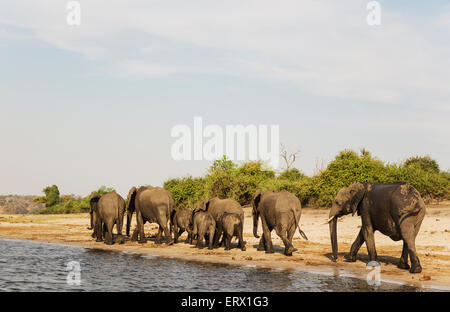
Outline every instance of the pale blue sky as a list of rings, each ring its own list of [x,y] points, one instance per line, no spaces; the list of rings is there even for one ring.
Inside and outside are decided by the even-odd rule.
[[[193,116],[202,116],[204,124],[280,124],[280,140],[291,150],[302,150],[295,166],[312,175],[317,161],[326,163],[344,148],[359,149],[363,146],[384,161],[399,162],[410,156],[428,154],[437,160],[443,169],[450,169],[450,87],[450,1],[381,1],[382,26],[370,27],[366,24],[366,1],[279,1],[209,1],[81,1],[82,23],[77,27],[66,26],[65,1],[17,1],[3,0],[0,4],[0,194],[39,194],[45,185],[57,184],[62,192],[84,195],[102,185],[113,186],[124,196],[132,185],[150,184],[157,185],[170,177],[203,174],[210,163],[205,161],[172,161],[169,147],[176,140],[170,137],[170,129],[177,124],[193,125]]]

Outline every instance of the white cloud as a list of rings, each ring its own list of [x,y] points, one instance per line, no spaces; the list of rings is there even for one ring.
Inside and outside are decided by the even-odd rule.
[[[58,48],[77,52],[90,59],[106,61],[105,72],[117,75],[132,75],[152,77],[182,72],[191,72],[251,76],[282,80],[295,83],[311,93],[339,98],[392,103],[399,102],[448,109],[450,94],[448,83],[450,76],[449,7],[424,27],[409,20],[399,12],[390,11],[382,5],[382,26],[370,27],[366,24],[366,1],[356,0],[343,2],[333,1],[260,0],[196,1],[81,1],[82,23],[81,27],[70,27],[65,24],[65,4],[60,1],[30,1],[4,0],[0,6],[0,23],[34,30],[38,38]],[[132,38],[124,38],[128,32],[139,34]],[[187,53],[182,47],[188,47],[197,53]],[[153,43],[154,37],[165,43]]]

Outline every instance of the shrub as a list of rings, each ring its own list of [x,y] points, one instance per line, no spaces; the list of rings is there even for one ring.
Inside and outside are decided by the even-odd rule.
[[[43,191],[45,194],[45,201],[46,207],[50,207],[60,203],[60,193],[58,187],[55,185],[51,186],[49,186],[43,189]]]
[[[163,187],[169,191],[172,195],[174,201],[175,209],[184,208],[193,208],[197,206],[197,204],[203,200],[205,196],[205,178],[194,178],[189,176],[182,178],[174,178],[169,180],[164,183]]]
[[[417,166],[421,168],[424,171],[430,172],[438,174],[440,173],[440,169],[438,164],[436,160],[431,159],[429,155],[421,157],[417,156],[408,158],[404,163],[405,168],[406,167],[413,166]]]
[[[437,172],[428,168],[424,167],[419,163],[410,163],[412,164],[401,166],[393,165],[388,167],[387,171],[389,172],[391,177],[390,182],[403,181],[408,183],[416,188],[427,202],[434,200],[439,201],[448,197],[449,193],[450,181],[444,172],[443,173]]]
[[[291,181],[294,181],[299,180],[305,177],[305,176],[299,169],[295,168],[287,170],[286,170],[281,173],[280,174],[278,177],[279,179],[283,179]]]
[[[36,210],[35,213],[40,214],[60,214],[81,213],[90,211],[90,199],[92,194],[99,194],[101,195],[115,191],[114,189],[103,186],[94,191],[89,195],[85,197],[75,197],[71,195],[65,195],[59,198],[59,189],[58,192],[58,196],[59,200],[56,204],[49,206],[46,200],[46,207],[42,209]],[[56,184],[50,188],[50,191],[56,193],[57,188]],[[47,187],[44,191],[48,189]]]
[[[271,170],[264,170],[265,167],[263,163],[259,161],[254,161],[245,163],[238,167],[238,166],[224,156],[222,159],[215,161],[208,171],[205,182],[206,192],[207,197],[232,198],[236,199],[241,205],[249,204],[255,192],[263,181],[274,178],[275,176],[275,172]]]
[[[375,182],[386,183],[390,181],[383,162],[372,157],[370,153],[363,149],[360,156],[355,151],[348,150],[344,150],[337,155],[334,160],[330,162],[326,169],[322,171],[319,175],[313,178],[313,183],[311,193],[318,205],[325,206],[330,206],[337,193],[341,188],[346,187],[355,182]]]
[[[296,168],[284,171],[275,178],[275,172],[271,170],[263,170],[262,162],[248,162],[238,166],[225,157],[215,161],[209,169],[205,178],[195,178],[171,179],[163,185],[172,192],[175,202],[182,207],[195,204],[207,197],[234,198],[244,205],[249,204],[256,190],[286,190],[296,195],[304,205],[322,206],[329,207],[339,190],[355,182],[371,182],[388,183],[403,181],[412,185],[421,193],[425,200],[440,200],[449,198],[450,172],[439,172],[439,167],[436,161],[427,156],[409,158],[402,164],[386,164],[380,160],[375,158],[367,150],[362,149],[359,154],[351,150],[341,151],[328,165],[322,172],[309,178]]]

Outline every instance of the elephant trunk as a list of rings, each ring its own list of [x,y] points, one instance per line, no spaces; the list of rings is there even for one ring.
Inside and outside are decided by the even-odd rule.
[[[255,238],[259,238],[260,236],[257,234],[258,224],[259,217],[257,213],[254,213],[253,216],[253,234]]]
[[[338,252],[337,233],[337,219],[338,221],[337,211],[333,206],[330,212],[328,222],[329,223],[330,235],[331,242],[332,248],[332,256],[334,260],[337,260],[338,256]]]

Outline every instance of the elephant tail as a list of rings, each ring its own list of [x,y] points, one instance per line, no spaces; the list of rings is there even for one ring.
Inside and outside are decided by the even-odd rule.
[[[295,225],[298,229],[301,236],[306,240],[308,240],[308,239],[305,233],[301,229],[299,224],[299,220],[297,220],[297,217],[295,213],[295,212],[294,208],[292,211],[294,215]]]
[[[298,226],[299,231],[301,236],[306,240],[308,240],[308,239],[305,233],[301,230],[300,226]]]

